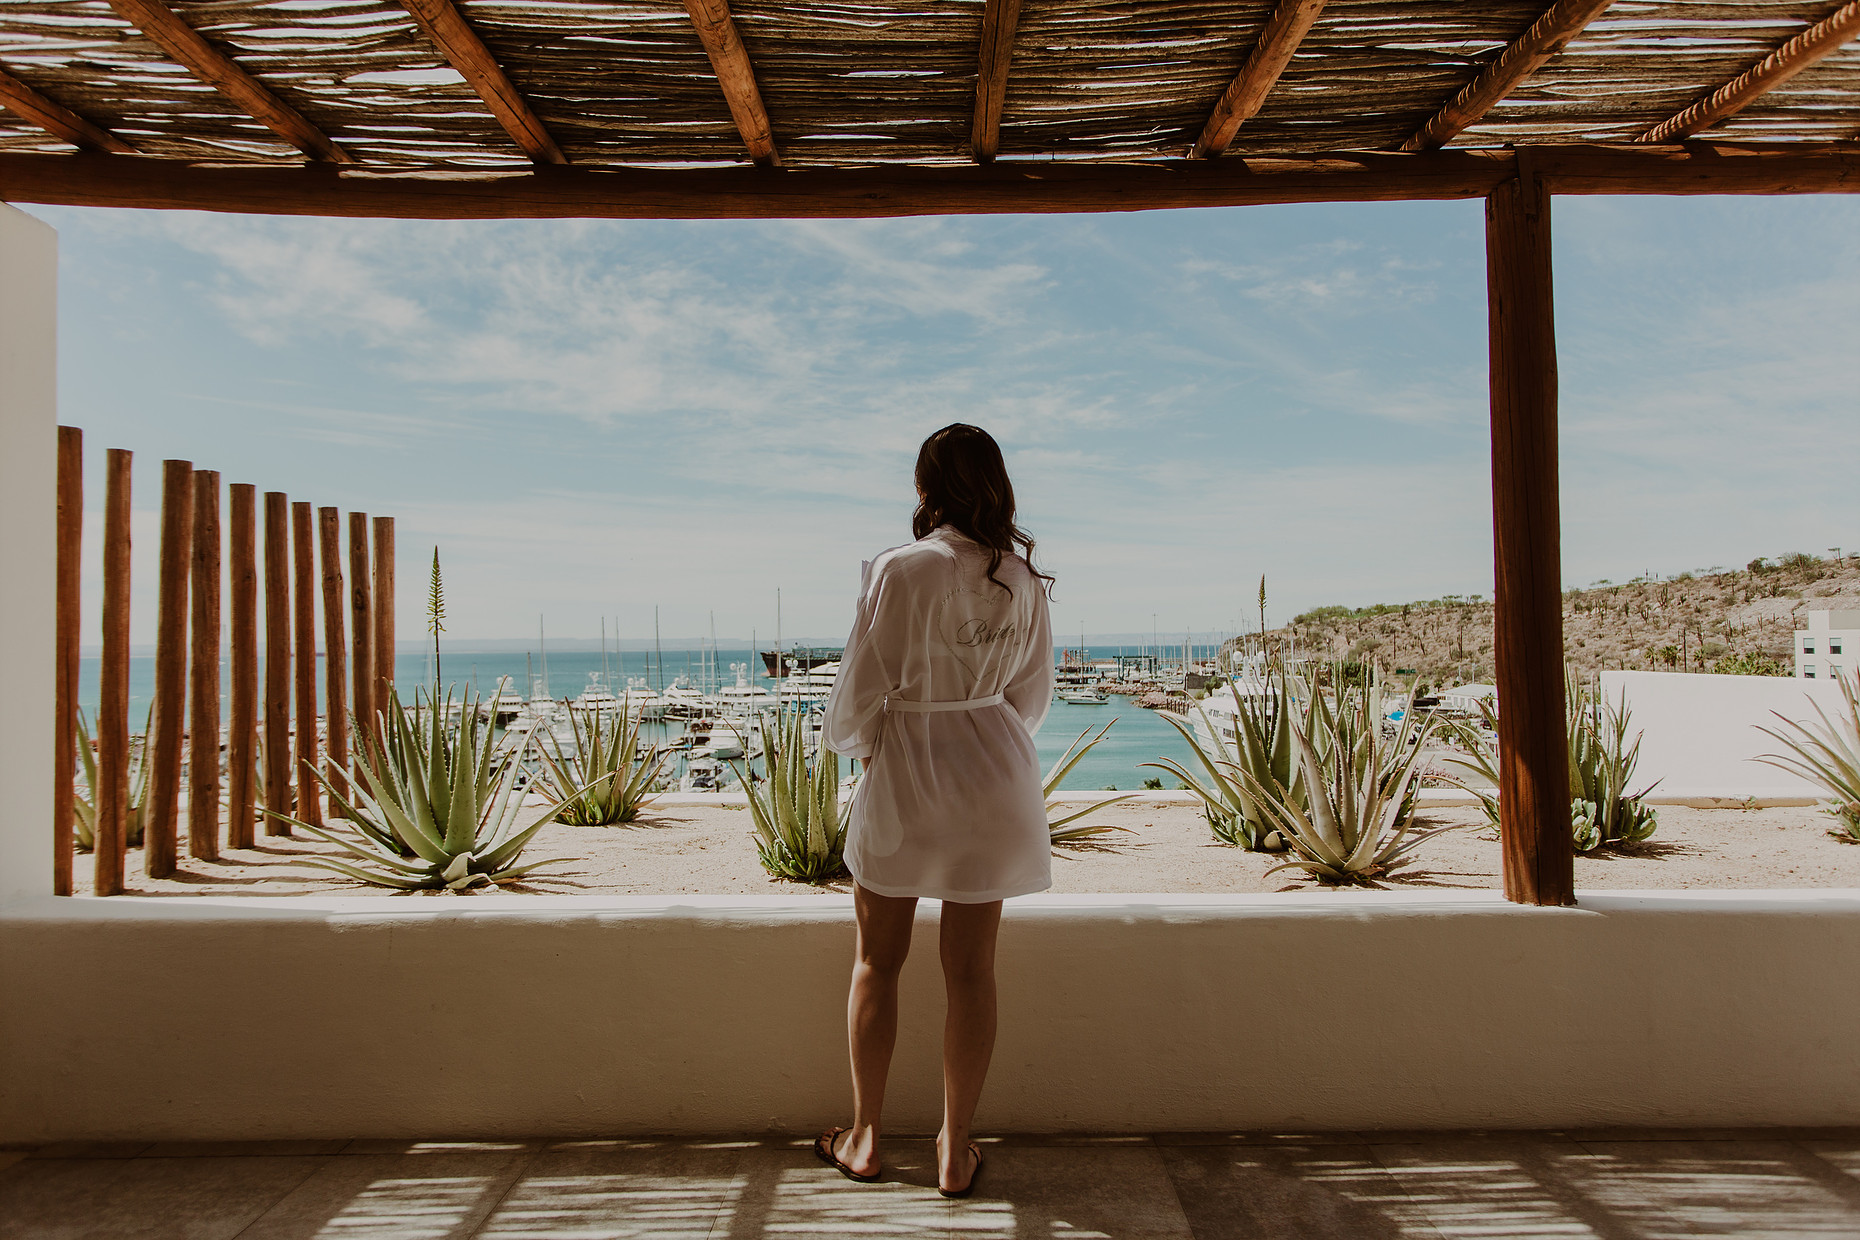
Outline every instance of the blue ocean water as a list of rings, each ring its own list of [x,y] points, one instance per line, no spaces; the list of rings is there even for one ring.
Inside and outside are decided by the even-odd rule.
[[[1044,768],[1049,768],[1082,731],[1116,720],[1106,736],[1061,784],[1065,789],[1084,790],[1115,786],[1122,791],[1141,788],[1144,777],[1161,777],[1168,788],[1176,786],[1174,777],[1138,765],[1164,755],[1185,761],[1189,751],[1177,732],[1154,713],[1135,706],[1130,699],[1114,695],[1106,705],[1086,706],[1056,702],[1035,742]],[[662,663],[649,651],[608,652],[604,657],[598,652],[558,652],[548,654],[546,688],[552,698],[572,697],[588,686],[590,673],[605,672],[615,689],[624,688],[629,677],[643,677],[656,687],[683,675],[701,687],[709,659],[727,684],[736,682],[731,664],[746,664],[755,684],[767,681],[761,657],[746,649],[722,649],[711,656],[696,650],[664,650]],[[544,660],[519,653],[442,650],[443,684],[486,697],[495,691],[499,677],[508,677],[518,692],[528,696],[530,677],[544,677]],[[129,719],[132,732],[141,732],[154,691],[153,655],[131,659]],[[396,658],[396,676],[404,695],[433,681],[430,655],[402,652]],[[98,697],[99,658],[81,659],[79,704],[94,718]],[[322,672],[318,668],[319,712],[321,708]],[[222,687],[227,686],[229,673],[222,662]]]

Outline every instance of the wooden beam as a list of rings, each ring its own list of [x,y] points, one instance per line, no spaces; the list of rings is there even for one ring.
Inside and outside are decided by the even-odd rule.
[[[256,489],[251,483],[234,483],[229,486],[229,552],[228,583],[230,599],[230,713],[227,754],[228,818],[228,848],[250,849],[254,844],[255,768],[257,757],[258,650],[256,528]]]
[[[770,123],[755,77],[753,66],[739,36],[727,0],[685,0],[688,12],[712,65],[729,108],[751,160],[760,167],[779,166],[780,160],[773,141]]]
[[[55,738],[53,821],[53,894],[63,896],[72,895],[72,855],[74,847],[75,781],[78,758],[77,721],[80,665],[83,498],[82,429],[60,425],[57,438],[55,610]],[[96,805],[97,789],[88,788],[92,806]]]
[[[474,219],[539,218],[715,219],[778,218],[876,218],[958,214],[1088,213],[1274,204],[1484,198],[1516,169],[1511,150],[1457,150],[1416,153],[1367,152],[1080,165],[1057,164],[785,170],[776,175],[745,167],[675,170],[567,168],[520,174],[339,172],[313,167],[193,165],[181,161],[0,153],[0,201],[357,218]],[[1691,143],[1680,146],[1546,146],[1530,148],[1539,174],[1556,194],[1788,194],[1860,191],[1860,143]]]
[[[137,148],[125,140],[46,97],[24,82],[0,69],[0,105],[63,140],[86,150],[120,154],[138,154]]]
[[[1505,893],[1511,901],[1542,906],[1575,903],[1564,691],[1558,478],[1557,379],[1553,311],[1549,190],[1528,166],[1488,197],[1486,213],[1492,480],[1495,545],[1495,650],[1499,745],[1499,794]]]
[[[1249,56],[1216,105],[1190,152],[1190,158],[1206,159],[1219,157],[1228,149],[1242,124],[1257,113],[1324,8],[1325,0],[1281,0],[1265,24]]]
[[[220,658],[222,635],[222,535],[220,523],[220,473],[210,470],[194,471],[190,644],[188,852],[195,859],[216,860],[220,858],[219,843],[221,772],[221,691]]]
[[[1408,153],[1439,148],[1484,116],[1611,5],[1612,0],[1557,0],[1521,35],[1501,51],[1498,57],[1465,86],[1398,149]]]
[[[353,157],[159,0],[109,0],[116,12],[163,49],[172,59],[240,106],[245,112],[315,160],[341,164],[353,163]]]
[[[93,892],[100,897],[123,893],[130,806],[128,707],[130,659],[132,452],[110,448],[106,454],[105,501],[103,540],[102,629],[97,730],[99,787],[92,792],[96,809]]]
[[[183,735],[185,729],[188,602],[192,555],[193,513],[193,468],[190,461],[164,460],[160,537],[152,734],[145,739],[145,762],[149,763],[144,841],[145,873],[152,878],[166,878],[176,870]]]
[[[993,161],[998,153],[1000,126],[1014,40],[1017,29],[1021,0],[985,0],[982,28],[979,45],[977,90],[971,137],[971,153],[975,162],[985,164]]]
[[[477,92],[516,145],[537,165],[563,165],[569,162],[550,133],[483,42],[451,0],[401,0],[405,8],[444,57]]]
[[[1638,141],[1656,143],[1688,137],[1737,112],[1832,53],[1860,33],[1860,0],[1853,1],[1811,26],[1746,71],[1672,117],[1649,129]]]

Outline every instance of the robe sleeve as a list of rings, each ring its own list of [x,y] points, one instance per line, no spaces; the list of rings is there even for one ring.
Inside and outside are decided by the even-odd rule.
[[[888,558],[866,565],[854,625],[843,650],[840,668],[824,711],[822,738],[830,750],[865,762],[871,758],[882,722],[884,698],[900,684],[901,668],[896,648],[897,634],[886,622],[899,605],[894,590],[887,590]]]
[[[1008,704],[1021,719],[1030,735],[1037,733],[1049,712],[1053,697],[1053,649],[1048,601],[1038,579],[1034,577],[1029,584],[1035,590],[1033,613],[1028,641],[1023,649],[1021,666],[1011,677],[1003,691]]]

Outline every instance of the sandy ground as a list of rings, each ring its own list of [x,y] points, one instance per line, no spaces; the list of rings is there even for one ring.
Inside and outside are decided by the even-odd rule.
[[[1842,843],[1826,833],[1831,820],[1813,808],[1703,809],[1661,806],[1659,832],[1643,845],[1576,857],[1578,889],[1860,887],[1860,846]],[[845,883],[819,887],[771,879],[760,867],[745,809],[668,807],[621,827],[549,826],[539,833],[524,858],[569,857],[514,889],[528,892],[658,894],[790,894],[849,890]],[[1125,828],[1084,846],[1055,849],[1053,868],[1055,893],[1271,892],[1307,888],[1295,870],[1266,875],[1279,859],[1216,844],[1193,806],[1128,804],[1111,807],[1089,820]],[[286,895],[380,892],[302,863],[305,858],[335,850],[309,839],[270,837],[256,849],[229,852],[219,863],[184,858],[175,877],[157,881],[145,877],[140,849],[128,855],[128,885],[138,894]],[[1390,883],[1396,887],[1499,888],[1500,847],[1476,808],[1426,810],[1430,821],[1460,826],[1420,844],[1416,862]],[[78,891],[90,890],[90,857],[78,855],[73,874]]]

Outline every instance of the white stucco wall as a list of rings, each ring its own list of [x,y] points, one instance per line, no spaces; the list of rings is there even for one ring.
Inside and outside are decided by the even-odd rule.
[[[0,716],[0,890],[0,904],[51,891],[51,821],[54,706],[55,471],[56,449],[56,235],[48,225],[0,202],[0,651],[4,652],[6,703]]]
[[[843,1007],[853,934],[845,897],[491,898],[50,900],[0,917],[0,1139],[554,1135],[810,1131],[849,1114]],[[1513,907],[1487,893],[1411,892],[1353,895],[1035,897],[1010,903],[1001,939],[1002,1032],[979,1122],[987,1130],[1154,1130],[1851,1124],[1860,1112],[1860,1061],[1851,1052],[1860,992],[1845,982],[1860,951],[1860,890],[1806,893],[1584,893],[1579,909]],[[888,1107],[894,1131],[935,1128],[941,1007],[929,905],[905,979],[903,1027]]]
[[[1827,796],[1820,787],[1789,772],[1754,760],[1760,755],[1784,752],[1780,744],[1757,727],[1781,727],[1775,715],[1818,724],[1815,703],[1832,716],[1844,708],[1838,685],[1832,681],[1807,681],[1794,678],[1646,672],[1603,672],[1600,686],[1610,702],[1626,695],[1633,727],[1643,732],[1635,789],[1658,781],[1654,800],[1809,801]]]

